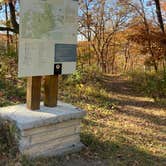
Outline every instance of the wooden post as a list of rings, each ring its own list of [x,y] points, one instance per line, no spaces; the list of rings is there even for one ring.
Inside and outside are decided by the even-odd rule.
[[[58,75],[54,75],[50,76],[46,76],[45,79],[44,87],[45,93],[44,91],[45,95],[44,100],[44,105],[48,107],[55,107],[57,106],[58,94]]]
[[[27,80],[27,99],[26,97],[27,103],[27,108],[31,110],[36,110],[40,109],[40,104],[41,88],[41,78],[43,77],[39,76],[34,76],[36,77],[29,77]]]

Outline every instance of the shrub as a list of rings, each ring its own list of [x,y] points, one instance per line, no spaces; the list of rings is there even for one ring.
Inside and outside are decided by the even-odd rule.
[[[144,92],[148,97],[152,97],[155,101],[162,100],[160,99],[166,98],[166,73],[162,71],[157,73],[149,72],[145,73],[139,72],[130,73],[130,75],[134,84],[135,84],[138,90]]]
[[[162,73],[164,74],[152,75],[149,76],[148,74],[147,78],[146,83],[147,81],[147,90],[146,90],[148,95],[154,98],[156,101],[162,99],[166,97],[166,74]]]
[[[17,142],[19,138],[19,133],[14,123],[10,122],[7,120],[0,119],[0,156],[7,155],[9,155],[16,156],[16,155],[18,151],[18,142]]]
[[[63,78],[66,84],[79,84],[83,83],[83,84],[88,82],[91,81],[98,81],[96,80],[100,79],[101,73],[96,65],[88,66],[89,65],[85,66],[84,66],[83,70],[81,67],[77,67],[77,70],[71,75],[67,76],[63,76]]]
[[[2,60],[0,63],[0,77],[3,78],[4,78],[7,72],[8,68],[5,63],[4,64]]]

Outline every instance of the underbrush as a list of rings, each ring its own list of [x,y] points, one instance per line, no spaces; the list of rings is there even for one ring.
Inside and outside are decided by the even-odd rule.
[[[149,97],[151,97],[156,101],[161,102],[165,102],[164,100],[166,97],[166,73],[162,72],[154,73],[156,72],[144,72],[146,73],[140,72],[132,72],[134,73],[129,73],[129,75],[134,84],[137,91],[140,91],[145,95]]]
[[[65,85],[69,84],[67,85],[85,84],[91,82],[96,82],[100,80],[101,78],[102,73],[101,72],[98,68],[97,66],[93,65],[91,66],[86,66],[83,68],[82,68],[78,66],[76,71],[71,75],[66,76],[62,76],[63,84]]]
[[[59,87],[60,89],[59,94],[59,98],[62,100],[75,104],[79,104],[84,103],[87,105],[96,105],[96,106],[101,108],[102,109],[109,109],[113,103],[110,103],[110,97],[108,93],[104,87],[102,85],[102,74],[98,69],[93,66],[91,67],[87,67],[86,69],[82,70],[83,69],[78,69],[75,73],[66,77],[62,76],[60,79]]]
[[[0,157],[2,161],[3,159],[4,158],[8,156],[11,158],[11,157],[15,157],[18,151],[18,148],[17,143],[19,142],[17,142],[19,138],[19,132],[16,127],[14,123],[10,122],[7,120],[0,119]]]
[[[18,79],[17,74],[17,59],[16,57],[12,57],[1,55],[0,56],[0,107],[16,104],[25,102],[26,84],[26,83],[25,79]]]

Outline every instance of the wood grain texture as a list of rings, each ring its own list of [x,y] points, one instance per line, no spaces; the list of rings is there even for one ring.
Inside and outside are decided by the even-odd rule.
[[[27,98],[26,96],[27,104],[27,108],[31,110],[36,110],[40,109],[40,104],[41,88],[41,78],[43,77],[39,76],[34,76],[36,77],[29,77],[27,80]]]
[[[58,94],[58,75],[54,75],[50,76],[46,76],[45,78],[44,89],[45,96],[44,99],[44,105],[48,107],[55,107],[57,106]]]

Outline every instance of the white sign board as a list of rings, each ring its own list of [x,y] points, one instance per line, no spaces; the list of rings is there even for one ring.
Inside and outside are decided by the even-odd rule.
[[[77,33],[77,24],[78,4],[78,0],[21,0],[20,15],[20,26],[19,49],[19,76],[22,77],[33,76],[52,75],[56,74],[57,70],[61,69],[60,74],[68,74],[72,73],[75,69],[76,63],[76,55]]]

